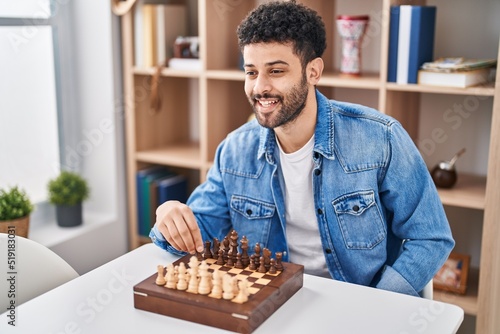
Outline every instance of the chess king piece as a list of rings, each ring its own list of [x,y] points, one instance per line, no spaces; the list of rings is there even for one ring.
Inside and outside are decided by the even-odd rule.
[[[366,30],[369,20],[369,16],[364,15],[360,16],[355,16],[341,15],[337,17],[337,28],[340,34],[342,41],[342,57],[340,71],[342,75],[353,76],[360,76],[361,72],[361,52],[362,40]]]

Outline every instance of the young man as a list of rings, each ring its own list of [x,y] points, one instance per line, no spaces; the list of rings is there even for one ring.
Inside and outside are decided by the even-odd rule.
[[[329,100],[316,89],[324,67],[321,56],[326,47],[324,25],[317,13],[293,1],[265,3],[251,12],[238,28],[239,44],[244,56],[245,90],[256,119],[233,132],[220,144],[206,181],[193,192],[186,205],[173,201],[162,204],[157,210],[157,221],[150,235],[154,243],[167,250],[179,254],[203,250],[203,240],[222,239],[232,229],[273,252],[284,251],[283,260],[303,264],[307,273],[417,296],[445,262],[454,244],[444,211],[426,166],[409,136],[397,121],[374,110],[358,105]]]

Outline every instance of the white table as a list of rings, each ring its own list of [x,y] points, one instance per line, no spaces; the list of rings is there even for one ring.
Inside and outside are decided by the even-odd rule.
[[[133,286],[156,272],[156,265],[174,262],[177,258],[152,244],[146,244],[82,276],[19,306],[16,311],[16,328],[8,325],[7,313],[0,315],[0,333],[45,333],[49,334],[72,333],[118,333],[122,334],[131,333],[228,333],[223,330],[140,310],[134,308],[133,295]],[[349,333],[392,334],[435,333],[444,334],[455,333],[463,320],[464,313],[462,309],[454,305],[365,287],[312,276],[304,275],[304,287],[298,292],[257,329],[253,333],[329,333]]]

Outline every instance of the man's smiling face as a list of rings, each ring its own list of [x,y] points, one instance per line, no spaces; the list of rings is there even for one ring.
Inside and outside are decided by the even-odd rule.
[[[301,65],[300,58],[294,54],[291,45],[276,43],[259,43],[246,45],[243,51],[245,75],[245,91],[259,124],[268,128],[275,128],[286,124],[297,118],[304,109],[308,93],[308,86],[306,76]]]

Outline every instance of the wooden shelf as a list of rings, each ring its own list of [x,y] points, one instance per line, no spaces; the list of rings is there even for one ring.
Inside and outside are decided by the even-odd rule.
[[[448,303],[454,304],[464,309],[464,313],[475,316],[478,314],[478,292],[479,272],[478,268],[471,268],[469,272],[468,279],[469,279],[466,294],[462,295],[454,293],[434,289],[434,300],[436,300]]]
[[[461,207],[473,209],[478,209],[483,210],[485,207],[486,183],[486,177],[467,174],[460,174],[454,187],[450,189],[444,189],[438,188],[438,192],[443,204],[445,205]]]
[[[201,161],[201,155],[199,145],[191,143],[187,144],[172,145],[155,149],[136,152],[136,157],[137,161],[155,164],[173,166],[177,167],[199,169],[204,167]]]
[[[414,84],[406,84],[386,83],[386,89],[392,91],[415,92],[425,93],[446,94],[464,95],[483,96],[494,96],[495,90],[494,83],[490,83],[483,85],[464,88],[447,87],[433,86]]]
[[[378,73],[364,73],[358,77],[349,76],[345,76],[339,73],[326,72],[322,76],[318,84],[319,86],[332,87],[346,88],[367,89],[379,90],[381,85],[380,74]]]
[[[180,70],[168,68],[163,68],[161,71],[161,76],[170,77],[197,78],[201,76],[203,72],[192,70],[194,71],[184,70]],[[137,75],[150,75],[150,76],[155,74],[157,70],[157,69],[152,67],[150,68],[135,68],[133,69],[133,73]]]

